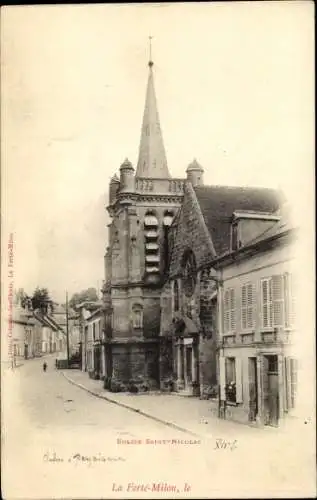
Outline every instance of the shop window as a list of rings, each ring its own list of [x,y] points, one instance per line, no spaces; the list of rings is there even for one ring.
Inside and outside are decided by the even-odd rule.
[[[225,380],[226,384],[225,387],[226,399],[227,401],[235,403],[236,401],[236,369],[235,358],[232,358],[229,357],[225,358]]]

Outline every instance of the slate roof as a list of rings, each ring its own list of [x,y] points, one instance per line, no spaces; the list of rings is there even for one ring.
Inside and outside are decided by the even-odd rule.
[[[196,186],[194,190],[207,227],[212,239],[217,255],[221,255],[230,249],[231,222],[234,210],[245,210],[267,212],[272,213],[278,210],[280,203],[280,192],[276,190],[269,188],[237,187],[219,186]]]

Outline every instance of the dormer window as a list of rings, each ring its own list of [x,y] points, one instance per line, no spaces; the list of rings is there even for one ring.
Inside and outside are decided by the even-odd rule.
[[[240,232],[239,229],[238,221],[234,221],[232,224],[231,229],[231,251],[233,251],[238,250],[241,246]]]

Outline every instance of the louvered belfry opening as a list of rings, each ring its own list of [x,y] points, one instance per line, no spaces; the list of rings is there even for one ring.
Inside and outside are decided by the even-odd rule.
[[[164,242],[164,273],[168,272],[169,264],[169,256],[170,258],[169,252],[168,237],[169,229],[172,223],[174,216],[174,212],[169,210],[168,210],[164,212],[163,222]]]
[[[145,246],[145,271],[146,275],[159,275],[160,269],[159,241],[159,224],[158,220],[154,211],[147,211],[144,222]]]

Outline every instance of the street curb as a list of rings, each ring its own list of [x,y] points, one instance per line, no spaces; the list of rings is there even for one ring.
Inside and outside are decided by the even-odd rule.
[[[60,372],[64,377],[67,380],[72,384],[82,389],[96,397],[117,405],[146,417],[155,421],[162,424],[198,438],[202,439],[206,439],[206,436],[200,435],[178,425],[150,414],[139,409],[121,402],[115,400],[106,396],[99,394],[94,391],[89,389],[83,385],[75,381],[69,377],[63,372]]]

